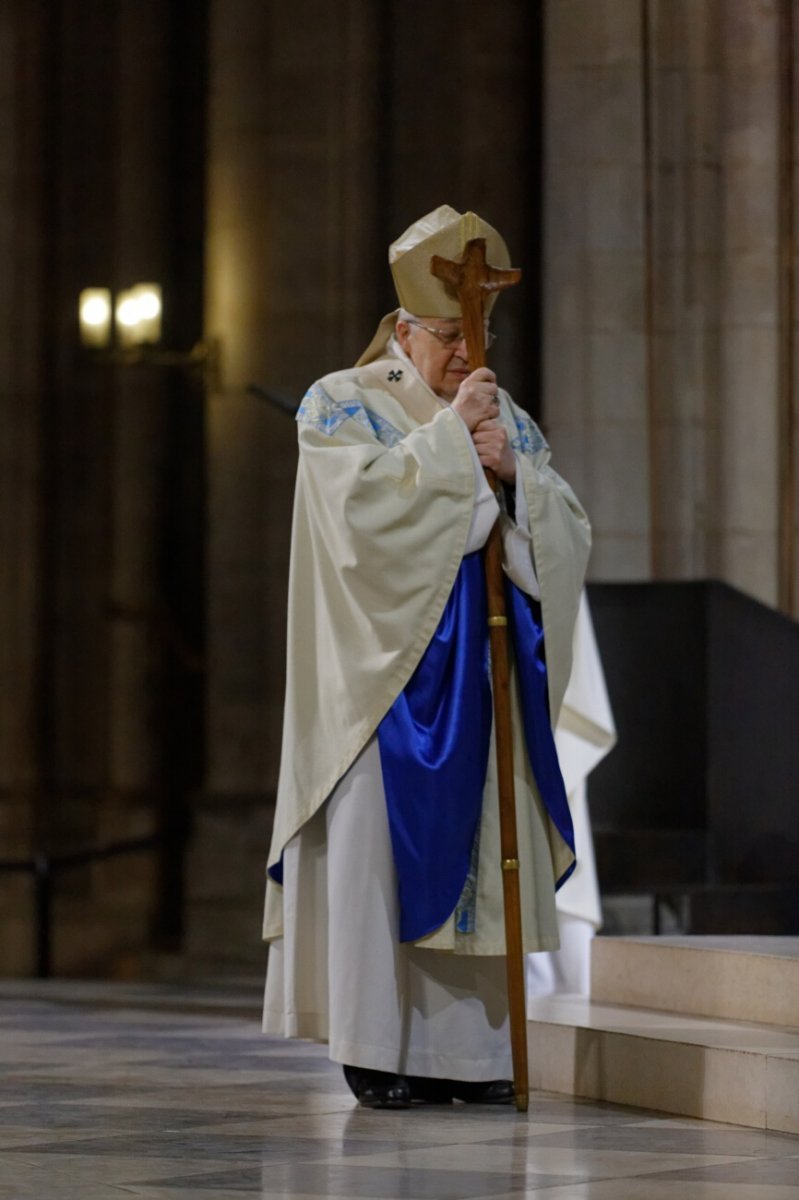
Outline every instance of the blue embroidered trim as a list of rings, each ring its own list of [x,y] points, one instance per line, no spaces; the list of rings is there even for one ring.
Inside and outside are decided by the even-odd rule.
[[[343,422],[350,417],[356,416],[362,408],[359,402],[353,401],[346,405],[334,400],[320,383],[315,383],[306,393],[296,414],[296,420],[300,423],[309,424],[327,436],[332,436]]]
[[[375,434],[380,442],[390,448],[394,446],[406,436],[384,418],[364,406],[362,410],[366,416]]]
[[[297,412],[296,420],[301,423],[310,425],[328,437],[333,435],[345,420],[352,419],[369,431],[384,445],[391,447],[395,445],[405,436],[388,421],[376,413],[366,408],[359,400],[337,401],[330,395],[320,383],[314,383],[306,394]]]
[[[476,926],[476,900],[480,837],[480,829],[479,824],[473,843],[468,872],[455,912],[455,929],[460,934],[474,934]]]
[[[543,450],[548,449],[548,445],[536,424],[528,416],[515,417],[515,423],[518,431],[517,436],[511,439],[511,448],[515,451],[532,456]]]

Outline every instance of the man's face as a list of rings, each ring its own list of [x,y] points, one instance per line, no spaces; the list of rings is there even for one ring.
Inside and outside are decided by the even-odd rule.
[[[462,335],[461,321],[453,319],[420,317],[421,325],[402,320],[397,321],[396,334],[399,345],[412,361],[426,383],[436,395],[448,401],[453,401],[461,383],[470,373],[465,342]],[[430,329],[445,335],[461,332],[461,338],[449,345],[444,345]]]

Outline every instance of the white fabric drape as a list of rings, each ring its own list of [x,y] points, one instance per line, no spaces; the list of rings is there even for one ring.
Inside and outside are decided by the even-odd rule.
[[[600,895],[595,863],[586,785],[588,775],[616,744],[616,731],[587,599],[583,592],[573,639],[573,667],[555,734],[555,740],[574,825],[577,865],[572,875],[556,896],[561,947],[558,951],[529,955],[527,961],[527,997],[564,993],[588,994],[590,990],[590,960],[591,940],[602,922]]]

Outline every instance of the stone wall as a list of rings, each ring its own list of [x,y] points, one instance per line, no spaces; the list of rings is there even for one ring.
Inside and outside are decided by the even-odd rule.
[[[775,0],[556,0],[547,6],[546,254],[546,417],[560,463],[592,515],[596,540],[590,575],[605,580],[718,577],[773,605],[780,597],[778,433],[780,422],[779,340],[787,334],[778,304],[779,120],[779,2]],[[647,207],[647,161],[651,171],[651,208]],[[794,496],[793,531],[795,575],[797,515]]]

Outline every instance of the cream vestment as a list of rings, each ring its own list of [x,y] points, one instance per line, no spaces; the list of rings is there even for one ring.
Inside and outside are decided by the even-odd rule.
[[[481,487],[470,436],[456,412],[432,394],[405,357],[390,352],[373,363],[325,377],[310,389],[298,414],[300,447],[290,572],[287,684],[282,756],[270,867],[283,860],[283,887],[268,881],[264,935],[271,942],[264,1021],[267,1032],[329,1040],[331,1059],[357,1066],[451,1078],[492,1079],[510,1074],[504,982],[504,948],[496,788],[492,749],[480,825],[474,932],[459,933],[452,919],[414,945],[398,943],[396,889],[375,730],[414,671],[438,624],[464,554],[483,543],[488,529],[474,514]],[[501,413],[517,457],[516,524],[530,549],[546,638],[550,710],[556,718],[570,672],[572,636],[590,541],[588,522],[570,488],[548,467],[549,450],[531,419],[501,392]],[[518,711],[514,701],[514,743],[525,949],[557,947],[554,880],[567,870],[573,857],[540,802],[524,746]],[[508,563],[513,522],[502,516]]]

